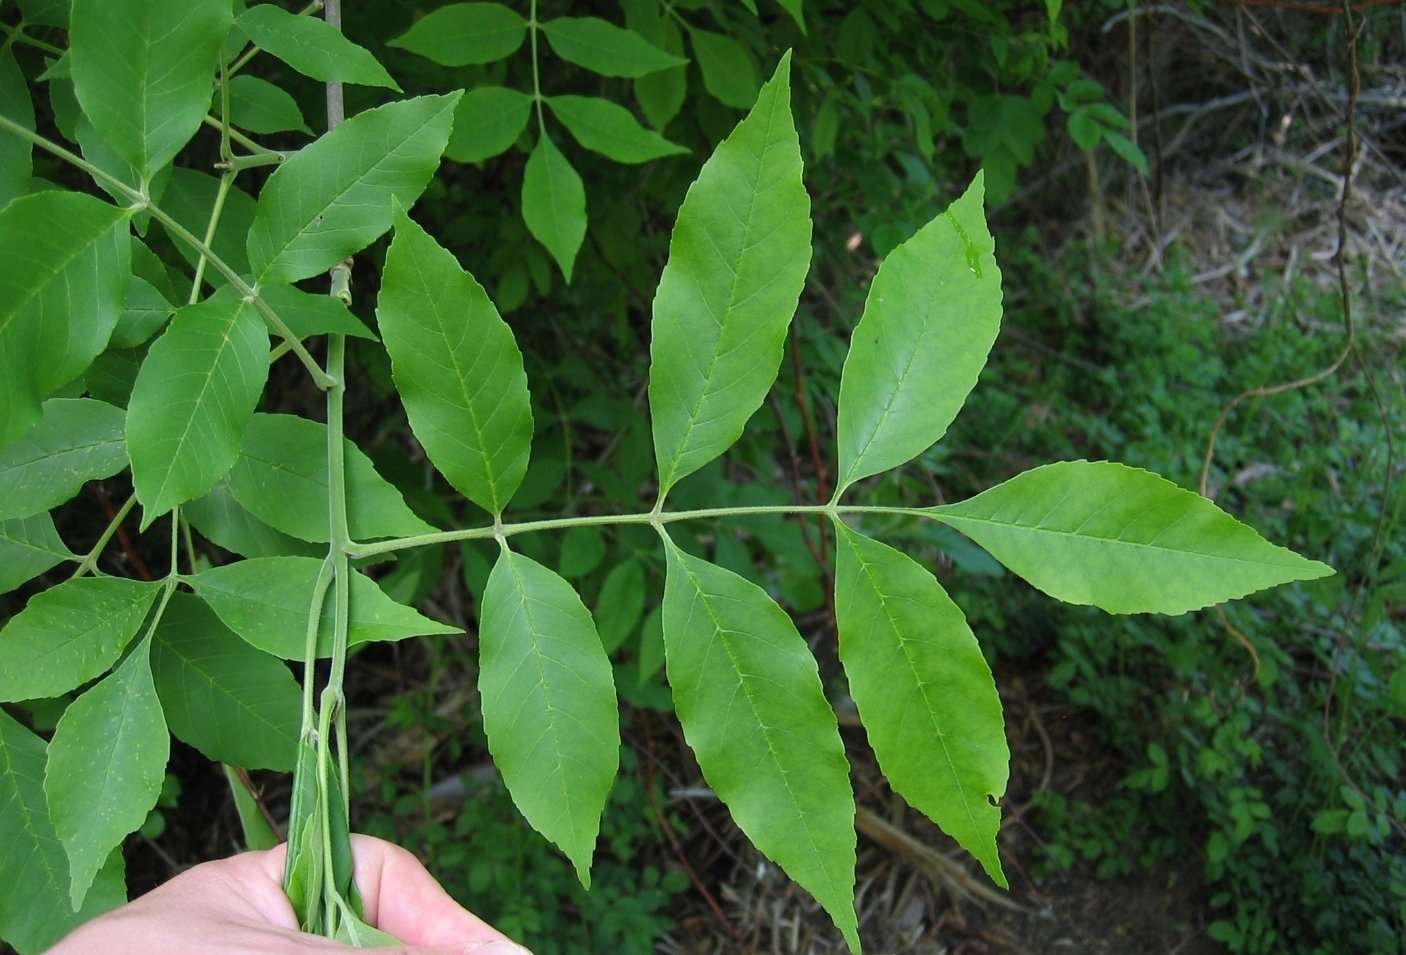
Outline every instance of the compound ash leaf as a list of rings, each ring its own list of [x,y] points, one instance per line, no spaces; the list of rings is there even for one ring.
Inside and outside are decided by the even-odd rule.
[[[106,347],[121,313],[131,272],[131,246],[127,211],[82,193],[48,191],[12,200],[0,213],[0,246],[6,250],[6,263],[0,271],[0,448],[13,443],[40,420],[40,401],[79,376]]]
[[[70,869],[68,858],[53,828],[43,790],[46,750],[44,741],[0,709],[0,846],[0,879],[7,886],[23,886],[25,890],[0,892],[0,935],[21,955],[40,955],[75,927],[126,902],[125,881],[120,850],[114,852],[98,875],[82,907],[76,912],[69,901]]]
[[[0,630],[0,700],[9,701],[55,697],[72,690],[105,672],[117,659],[139,629],[162,585],[158,582],[145,582],[114,577],[86,577],[70,579],[38,594]]]
[[[566,281],[570,282],[575,259],[584,238],[587,226],[586,197],[581,177],[544,130],[525,165],[521,198],[523,219],[532,235],[544,246],[557,262]]]
[[[322,273],[371,243],[391,227],[393,199],[410,207],[428,185],[447,143],[460,91],[449,94],[415,97],[361,112],[294,154],[270,176],[261,193],[247,242],[250,264],[259,286],[294,282]]]
[[[255,517],[236,500],[226,480],[220,483],[206,495],[183,505],[181,513],[197,531],[213,543],[241,557],[296,556],[313,556],[325,554],[327,548],[294,538],[274,529]]]
[[[1334,574],[1333,568],[1270,543],[1206,499],[1153,473],[1117,463],[1079,460],[1036,467],[961,503],[928,508],[926,514],[971,538],[1013,572],[1047,594],[1068,603],[1093,605],[1111,613],[1181,614],[1291,581],[1314,579]]]
[[[228,629],[213,611],[195,595],[173,594],[154,636],[151,661],[155,684],[172,733],[214,761],[242,768],[292,771],[300,731],[300,691],[286,664],[254,648]]]
[[[322,563],[321,559],[293,556],[248,559],[207,570],[188,578],[191,585],[227,626],[254,647],[286,660],[303,660],[311,600]],[[438,623],[392,600],[368,576],[352,573],[350,595],[349,646],[376,641],[395,641],[418,635],[431,635],[461,632],[457,628]],[[332,644],[332,615],[330,605],[322,615],[317,650],[319,657],[330,657]]]
[[[550,569],[504,547],[491,573],[482,604],[480,679],[484,724],[491,752],[514,801],[529,823],[569,857],[582,884],[589,889],[591,860],[604,807],[618,768],[620,742],[617,704],[612,669],[589,612],[571,585]]]
[[[252,302],[227,288],[201,303],[181,308],[143,361],[132,389],[126,422],[127,447],[132,464],[133,486],[143,509],[142,527],[181,503],[203,495],[216,485],[237,461],[245,433],[267,379],[270,349],[267,331]]]
[[[259,4],[246,10],[237,20],[237,28],[256,45],[307,77],[322,82],[336,82],[388,88],[399,92],[399,86],[370,51],[346,38],[340,31],[316,16],[297,15],[274,4]]]
[[[51,516],[46,512],[29,517],[0,520],[0,595],[6,594],[64,561],[75,558],[58,535]]]
[[[124,435],[125,411],[114,406],[94,399],[56,399],[45,401],[38,424],[17,442],[0,451],[0,520],[36,515],[66,502],[75,496],[87,481],[111,477],[127,467],[127,454]]]
[[[514,144],[522,134],[530,118],[533,101],[531,96],[520,91],[502,87],[485,86],[466,91],[456,109],[452,133],[445,151],[446,158],[459,163],[475,163],[500,155]]]
[[[688,153],[687,148],[667,140],[656,132],[641,125],[627,109],[611,101],[597,97],[570,95],[547,97],[547,103],[553,114],[571,133],[582,146],[620,163],[637,164],[667,156]]]
[[[0,209],[28,190],[33,171],[33,145],[19,136],[7,135],[0,138]],[[0,50],[0,113],[30,130],[35,129],[35,113],[28,85],[11,48]]]
[[[376,308],[379,326],[391,360],[394,379],[413,431],[433,464],[459,492],[492,514],[502,513],[527,471],[533,431],[532,412],[522,354],[511,331],[478,281],[402,210],[396,211],[394,238],[387,253]]]
[[[520,14],[502,4],[478,2],[452,4],[438,8],[417,19],[404,34],[389,41],[388,45],[408,50],[443,66],[456,67],[491,63],[508,57],[522,46],[528,26]]]
[[[257,413],[249,425],[238,460],[230,472],[227,485],[236,502],[256,518],[277,531],[305,541],[322,543],[330,540],[328,517],[327,430],[324,424],[293,415]],[[377,472],[371,460],[351,440],[345,440],[344,463],[349,528],[353,538],[364,540],[431,533],[437,530],[410,510],[399,490]]]
[[[138,3],[114,3],[109,0],[72,0],[69,57],[75,93],[85,115],[104,139],[138,174],[143,184],[170,162],[199,129],[209,105],[209,90],[216,71],[218,53],[232,22],[232,0],[144,0]]]
[[[855,952],[859,947],[853,896],[856,852],[855,807],[848,776],[849,768],[833,710],[826,700],[814,657],[789,617],[760,587],[729,571],[684,552],[666,538],[667,568],[663,612],[666,671],[685,736],[706,779],[749,840],[824,906]]]
[[[989,667],[963,615],[932,574],[907,555],[856,532],[837,520],[835,524],[838,538],[835,607],[840,636],[840,653],[853,697],[882,770],[896,792],[931,819],[978,860],[995,883],[1006,886],[996,846],[1001,812],[991,800],[1003,796],[1008,780],[1009,751],[1005,739],[1001,704]]]
[[[757,95],[758,85],[757,67],[747,49],[728,35],[690,26],[688,33],[706,91],[723,104],[738,109],[747,109]]]
[[[554,52],[562,58],[603,76],[635,78],[686,64],[687,60],[656,47],[638,33],[595,17],[561,17],[543,23],[541,28]]]
[[[169,754],[170,740],[152,676],[149,641],[143,641],[116,670],[71,703],[59,721],[51,741],[43,785],[53,826],[68,855],[71,871],[70,901],[75,909],[82,905],[99,870],[125,837],[140,827],[159,796]]]
[[[228,78],[230,124],[251,133],[262,134],[290,131],[311,134],[297,102],[291,95],[275,84],[257,77],[241,74]],[[215,102],[219,102],[218,90]]]
[[[306,292],[293,286],[275,285],[260,290],[264,300],[278,315],[295,335],[301,339],[324,334],[340,334],[375,341],[377,336],[359,320],[341,300],[331,295]]]
[[[840,493],[858,479],[888,470],[919,455],[943,436],[973,388],[997,335],[1001,314],[1001,276],[994,257],[994,241],[986,225],[983,204],[984,179],[980,172],[962,196],[886,257],[871,285],[861,321],[855,328],[842,375],[838,412]]]
[[[707,160],[683,202],[671,240],[669,256],[653,304],[649,400],[662,499],[677,481],[708,463],[734,443],[776,379],[786,334],[808,271],[811,245],[810,201],[803,185],[799,141],[789,109],[789,53],[758,97],[755,106]]]

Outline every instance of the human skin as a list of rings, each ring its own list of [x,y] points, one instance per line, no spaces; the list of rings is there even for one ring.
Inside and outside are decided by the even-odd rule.
[[[354,948],[300,932],[293,910],[282,890],[285,846],[271,850],[250,852],[196,866],[135,901],[82,926],[49,951],[48,955],[187,955],[195,950],[205,955],[310,955],[354,952]],[[364,903],[365,921],[405,942],[404,947],[369,950],[384,955],[531,955],[454,902],[411,853],[383,840],[357,835],[352,837],[357,884]]]

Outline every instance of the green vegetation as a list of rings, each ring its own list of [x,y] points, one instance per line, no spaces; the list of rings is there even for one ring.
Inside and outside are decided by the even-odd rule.
[[[248,844],[266,844],[270,816],[291,844],[285,886],[304,929],[363,946],[387,940],[362,923],[346,832],[363,827],[414,848],[457,897],[538,952],[651,952],[700,901],[738,944],[724,881],[760,851],[825,909],[827,951],[889,937],[856,907],[856,803],[940,829],[1016,897],[1040,879],[1178,872],[1201,885],[1205,933],[1232,953],[1394,952],[1406,933],[1406,798],[1398,739],[1406,708],[1399,450],[1389,440],[1406,407],[1398,329],[1406,284],[1373,253],[1348,256],[1341,286],[1323,252],[1251,268],[1264,242],[1355,214],[1320,163],[1339,112],[1276,134],[1310,210],[1280,209],[1286,177],[1263,176],[1246,202],[1255,238],[1202,248],[1196,226],[1163,221],[1178,185],[1179,147],[1267,161],[1248,127],[1192,136],[1198,108],[1137,119],[1163,95],[1210,101],[1217,77],[1168,76],[1137,4],[915,2],[317,3],[20,0],[0,6],[0,243],[11,261],[0,281],[0,582],[8,604],[0,644],[0,828],[7,882],[43,875],[42,899],[22,907],[0,895],[0,937],[26,955],[124,898],[124,862],[222,852],[187,807],[228,779]],[[1384,16],[1366,16],[1361,34],[1299,32],[1274,52],[1360,86],[1402,51]],[[1097,762],[1093,780],[1024,773],[1007,695],[1079,718],[1099,756],[1044,739],[1045,759]],[[1216,11],[1194,4],[1165,15],[1224,60]],[[1112,68],[1094,55],[1114,28],[1129,47]],[[1011,850],[1011,818],[1040,832],[1029,852]],[[1392,139],[1379,138],[1356,176],[1368,185]],[[698,793],[725,806],[712,817],[680,807]],[[224,772],[182,773],[188,747]],[[1277,73],[1241,49],[1243,70]],[[1088,206],[1088,237],[1067,228]]]

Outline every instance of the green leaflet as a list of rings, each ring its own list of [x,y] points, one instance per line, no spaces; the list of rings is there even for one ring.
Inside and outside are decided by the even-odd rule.
[[[633,85],[636,98],[652,126],[662,131],[679,112],[687,93],[687,69],[679,65],[635,79]],[[684,50],[682,32],[675,21],[668,16],[662,5],[650,2],[622,3],[628,26],[656,46],[678,56]]]
[[[533,419],[522,355],[511,331],[478,281],[401,209],[396,212],[394,239],[387,253],[376,308],[378,324],[391,359],[394,379],[413,431],[433,464],[460,493],[494,515],[502,513],[526,472],[532,439]]]
[[[226,765],[222,768],[229,786],[244,837],[244,847],[249,850],[266,850],[275,848],[282,840],[260,810],[254,795],[239,777],[235,770]]]
[[[620,163],[641,163],[666,156],[688,153],[688,149],[666,139],[655,132],[642,126],[627,109],[613,102],[597,97],[565,95],[548,97],[547,103],[555,117],[568,129],[581,145]]]
[[[350,310],[342,301],[332,295],[308,293],[290,285],[274,285],[260,290],[261,296],[299,339],[326,334],[340,334],[374,341],[377,337]]]
[[[532,235],[544,246],[557,262],[566,281],[570,282],[574,261],[585,235],[587,223],[585,190],[579,175],[543,130],[525,166],[521,198],[524,221]]]
[[[106,346],[121,312],[131,267],[127,211],[81,193],[48,191],[15,199],[0,212],[0,246],[6,250],[5,268],[0,269],[0,449],[16,440],[40,419],[40,401],[78,376]]]
[[[158,288],[143,278],[134,275],[131,279],[125,296],[123,309],[110,339],[110,349],[135,349],[147,341],[170,319],[176,309]]]
[[[171,179],[161,200],[161,207],[183,227],[194,235],[204,237],[210,213],[217,193],[219,179],[197,170],[178,167],[172,170]],[[220,221],[210,247],[219,258],[241,275],[250,272],[245,240],[255,215],[256,203],[250,195],[236,185],[228,190]],[[188,264],[194,269],[199,256],[183,242],[173,240],[172,245]],[[204,274],[207,285],[218,288],[228,281],[217,269],[207,267]]]
[[[127,454],[123,432],[125,415],[122,409],[91,399],[51,399],[44,403],[38,424],[21,439],[0,451],[0,519],[27,517],[48,510],[73,498],[87,481],[114,476],[127,466]]]
[[[643,566],[637,558],[629,558],[614,566],[604,579],[596,605],[595,617],[602,645],[607,653],[613,653],[623,645],[639,622],[644,612],[646,593],[646,580]]]
[[[803,34],[807,33],[803,10],[803,0],[776,0],[779,4],[793,19]]]
[[[34,108],[26,80],[15,59],[11,48],[0,50],[0,114],[31,130],[35,128]],[[33,148],[30,142],[17,136],[0,136],[0,208],[27,191],[33,171],[32,154]]]
[[[886,471],[919,455],[944,435],[975,383],[998,333],[1001,314],[1001,276],[994,257],[994,241],[986,226],[983,207],[984,179],[979,173],[962,197],[887,256],[869,289],[863,317],[854,330],[841,381],[838,417],[840,474],[837,496],[859,478]]]
[[[151,663],[156,686],[171,732],[212,760],[247,769],[292,770],[300,729],[300,690],[285,663],[248,645],[227,628],[207,605],[193,595],[173,594],[153,639]]]
[[[23,611],[12,617],[0,633],[0,702],[55,697],[76,688],[109,669],[136,634],[162,585],[158,582],[144,582],[112,577],[82,577],[65,581],[31,598]]]
[[[74,556],[60,538],[48,513],[41,513],[32,517],[0,520],[0,595],[5,594]],[[3,656],[3,644],[0,644],[0,656]]]
[[[172,270],[144,244],[134,236],[131,241],[131,267],[134,278],[144,279],[168,302],[177,299],[177,294]],[[180,178],[173,175],[172,180],[173,184]]]
[[[446,144],[460,92],[445,95],[415,97],[362,112],[294,154],[271,175],[261,193],[247,243],[250,264],[259,286],[297,281],[324,272],[374,241],[391,226],[392,198],[411,206],[432,178]]]
[[[571,579],[582,577],[594,570],[605,557],[606,547],[604,535],[598,527],[588,526],[577,526],[567,530],[562,538],[560,557],[557,570],[562,576]]]
[[[854,802],[848,779],[848,766],[834,713],[826,699],[813,656],[789,617],[762,589],[733,573],[682,551],[666,538],[667,571],[663,608],[663,625],[667,673],[680,723],[706,779],[750,841],[820,902],[841,930],[853,951],[859,951],[853,896],[855,859]]]
[[[22,891],[11,889],[0,894],[0,935],[21,955],[39,955],[75,927],[126,902],[121,852],[114,852],[96,878],[82,908],[75,912],[69,900],[70,878],[69,861],[51,823],[42,785],[47,751],[43,741],[0,709],[0,846],[0,880],[9,887],[24,886]]]
[[[260,78],[243,74],[229,77],[229,120],[232,125],[255,134],[263,134],[291,131],[311,133],[295,99],[280,87]],[[220,101],[218,89],[215,94],[215,103]]]
[[[225,289],[203,302],[180,309],[165,332],[154,342],[138,373],[127,409],[126,434],[135,491],[143,509],[142,528],[183,502],[206,494],[236,462],[243,438],[268,376],[269,337],[253,303],[238,296],[233,289]]]
[[[452,133],[445,151],[445,156],[458,163],[474,163],[499,155],[511,147],[523,133],[531,114],[532,97],[519,91],[502,87],[484,86],[465,92],[456,109]]]
[[[69,41],[71,68],[75,92],[84,112],[105,141],[138,173],[143,184],[168,163],[197,132],[209,105],[208,91],[217,67],[217,55],[232,22],[231,0],[144,0],[138,3],[114,3],[109,0],[73,0]]]
[[[492,63],[511,55],[521,46],[527,32],[527,23],[516,11],[497,3],[454,3],[435,9],[416,20],[404,34],[389,41],[388,45],[408,50],[444,66],[454,67]]]
[[[399,87],[371,52],[347,39],[340,31],[316,16],[299,16],[273,4],[259,4],[248,9],[237,19],[237,27],[252,42],[305,76],[321,82],[336,82],[389,88],[398,91]]]
[[[256,518],[282,533],[310,542],[329,542],[326,425],[294,415],[254,414],[237,462],[229,474],[229,489],[236,501]],[[405,503],[401,493],[377,472],[370,459],[348,439],[344,450],[348,519],[352,537],[362,540],[432,533],[437,529],[417,517]]]
[[[186,579],[227,626],[253,646],[286,660],[303,660],[312,594],[323,561],[308,557],[273,557],[244,560],[204,571]],[[375,641],[394,641],[413,636],[458,633],[459,629],[428,619],[411,608],[395,603],[369,578],[356,572],[351,575],[349,646]],[[329,602],[322,615],[318,647],[319,657],[330,656],[332,641],[332,609]]]
[[[570,584],[542,565],[504,547],[489,578],[483,602],[480,632],[480,680],[484,725],[493,758],[515,803],[531,825],[568,855],[583,886],[590,887],[590,864],[604,807],[618,767],[620,742],[615,688],[610,663],[599,641],[591,616]]]
[[[562,58],[604,76],[634,78],[686,64],[687,60],[658,48],[636,33],[595,17],[561,17],[543,23],[541,28],[554,52]]]
[[[44,786],[52,824],[68,855],[71,868],[70,900],[75,909],[81,906],[98,871],[123,838],[142,825],[159,794],[169,753],[169,738],[152,677],[148,641],[143,641],[114,672],[83,694],[63,713],[50,744]]]
[[[690,27],[688,33],[707,92],[725,105],[739,109],[748,109],[757,98],[759,85],[756,65],[746,49],[729,36],[706,30]]]
[[[645,618],[640,630],[640,636],[638,662],[637,686],[644,686],[664,665],[665,650],[662,627],[662,609],[656,606]]]
[[[788,327],[809,268],[811,227],[798,140],[789,109],[789,55],[763,89],[755,106],[706,162],[682,204],[653,306],[649,399],[662,499],[677,481],[712,460],[733,444],[775,380]]]
[[[930,516],[960,531],[1037,588],[1063,602],[1094,605],[1108,612],[1181,614],[1291,581],[1315,579],[1333,574],[1333,568],[1272,544],[1204,498],[1153,473],[1112,462],[1069,461],[1033,468],[966,501],[926,509]]]
[[[226,481],[219,484],[206,495],[182,506],[182,515],[206,538],[221,547],[243,557],[260,557],[294,555],[311,556],[324,554],[327,548],[294,538],[275,530],[253,516],[236,501]]]
[[[1000,799],[1007,785],[1009,753],[1005,738],[1000,700],[988,665],[962,613],[933,576],[909,556],[855,532],[836,519],[837,549],[835,609],[840,635],[840,652],[850,689],[885,777],[899,795],[923,812],[981,862],[989,877],[1006,888],[996,845],[1001,811],[988,797]]]

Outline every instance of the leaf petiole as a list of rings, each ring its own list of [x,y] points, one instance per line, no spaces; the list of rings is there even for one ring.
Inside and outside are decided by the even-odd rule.
[[[656,527],[681,521],[717,518],[777,515],[820,515],[831,517],[848,514],[885,514],[938,520],[936,516],[921,508],[844,505],[831,504],[821,505],[777,505],[709,508],[678,511],[655,510],[630,514],[572,517],[490,525],[400,538],[364,544],[349,543],[345,554],[350,558],[357,559],[422,546],[458,541],[510,536],[517,534],[568,529],[573,527],[648,524]]]

